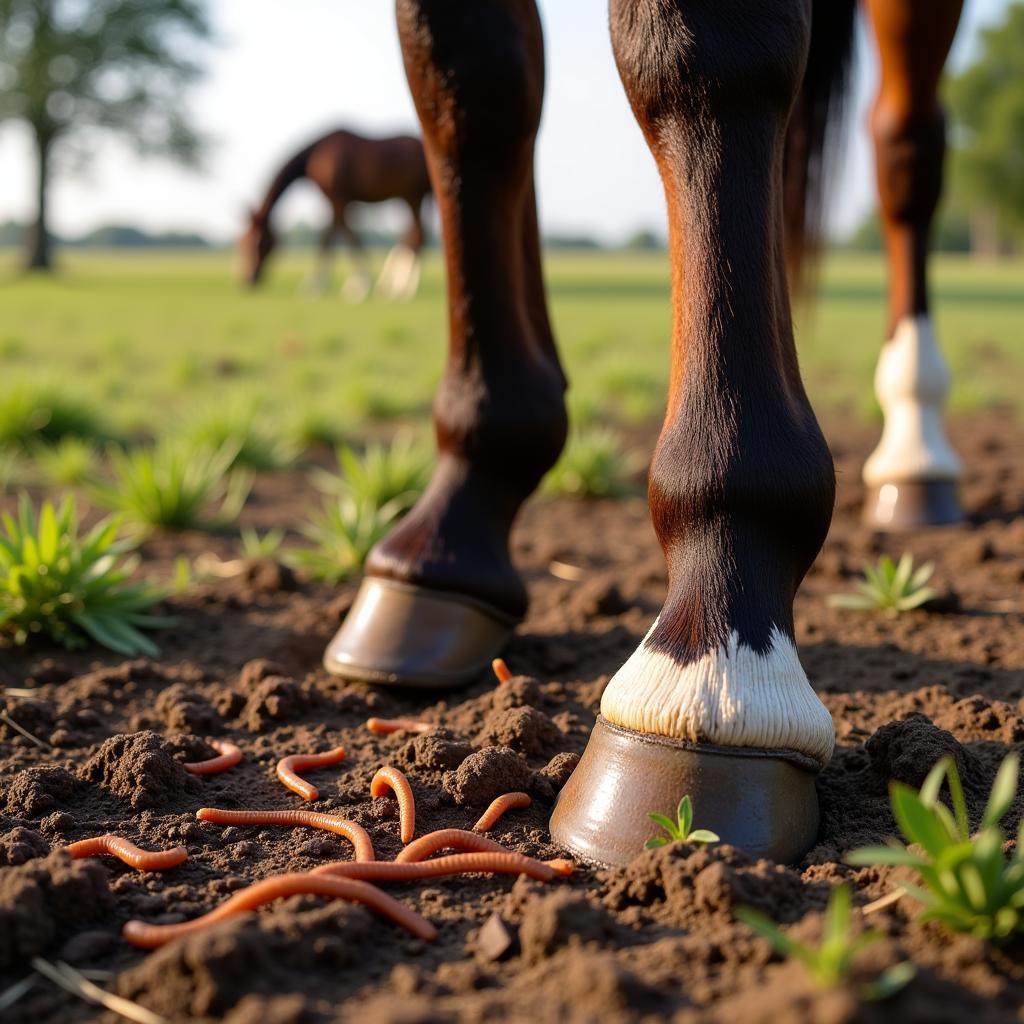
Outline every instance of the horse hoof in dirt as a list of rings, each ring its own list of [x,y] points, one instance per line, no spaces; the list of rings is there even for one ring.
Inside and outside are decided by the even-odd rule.
[[[347,617],[323,655],[327,671],[353,680],[386,685],[437,688],[464,685],[488,669],[494,657],[504,648],[519,620],[477,599],[386,579],[366,577]]]

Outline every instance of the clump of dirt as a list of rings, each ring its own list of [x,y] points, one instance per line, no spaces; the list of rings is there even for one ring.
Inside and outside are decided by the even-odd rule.
[[[542,706],[544,699],[540,686],[533,677],[518,675],[513,677],[493,690],[491,696],[491,706],[495,711],[499,711],[528,706],[535,707]]]
[[[605,876],[607,891],[605,902],[611,909],[622,910],[631,905],[643,907],[658,921],[681,926],[714,918],[731,922],[735,905],[750,906],[781,922],[794,921],[808,909],[809,894],[800,876],[789,868],[767,860],[753,860],[740,850],[725,844],[702,848],[676,843],[642,853],[625,869],[609,870]],[[824,894],[819,902],[823,905],[826,898]]]
[[[175,732],[202,734],[214,734],[222,731],[223,727],[221,716],[202,696],[183,684],[174,684],[161,692],[157,699],[155,707],[168,730]]]
[[[586,896],[566,890],[560,890],[528,900],[522,911],[522,923],[519,929],[519,938],[523,958],[529,963],[538,963],[561,948],[577,948],[605,944],[615,933],[615,927],[609,914],[601,905],[590,901]]]
[[[50,849],[50,845],[42,834],[32,829],[18,826],[4,833],[0,833],[0,866],[15,866],[24,863],[29,860],[46,855]]]
[[[42,952],[59,937],[71,934],[78,926],[98,920],[110,911],[112,904],[105,869],[95,861],[74,861],[61,852],[55,852],[43,859],[35,859],[0,873],[0,970]]]
[[[580,761],[580,755],[570,752],[562,752],[555,755],[538,773],[540,777],[551,782],[556,792],[560,790],[566,783]]]
[[[445,771],[457,769],[474,751],[474,747],[455,738],[454,734],[446,730],[438,730],[432,733],[419,735],[408,741],[397,753],[396,759],[403,767]]]
[[[362,907],[336,902],[324,907],[314,898],[289,899],[274,913],[236,919],[158,949],[138,966],[122,974],[117,982],[119,993],[173,1019],[205,1019],[222,1016],[249,995],[288,992],[291,987],[302,993],[301,975],[311,968],[330,971],[338,978],[361,965],[366,947],[381,925]]]
[[[586,580],[575,589],[568,604],[568,610],[572,616],[585,621],[600,617],[616,616],[626,612],[632,604],[624,598],[614,574],[608,574],[594,577]]]
[[[953,758],[962,780],[968,783],[978,772],[977,762],[952,734],[935,726],[926,715],[914,713],[901,720],[888,723],[876,731],[867,741],[866,748],[873,771],[883,780],[901,782],[918,789],[932,768],[942,757],[949,756]]]
[[[6,790],[6,812],[12,816],[36,820],[55,808],[69,805],[81,788],[79,781],[64,768],[54,765],[28,767],[16,774]]]
[[[471,755],[464,760],[457,770],[446,772],[442,781],[444,789],[458,805],[485,805],[501,794],[512,791],[520,791],[529,787],[533,774],[527,762],[519,753],[506,747],[490,746]]]
[[[561,734],[554,722],[543,712],[532,706],[522,706],[494,712],[485,720],[485,725],[475,741],[479,744],[507,747],[529,756],[535,756],[548,752],[560,742]]]
[[[126,801],[134,810],[163,807],[200,792],[201,786],[198,780],[186,771],[174,754],[175,747],[151,731],[146,730],[130,734],[118,734],[105,741],[83,766],[79,774],[82,779],[98,784],[101,788]]]
[[[53,730],[55,718],[55,710],[51,702],[32,699],[10,699],[0,704],[0,708],[9,720],[38,738],[47,738]],[[32,742],[6,721],[0,719],[0,739],[24,745]]]
[[[310,703],[310,694],[294,680],[286,677],[273,675],[261,679],[254,687],[241,713],[241,723],[252,732],[259,732],[275,723],[287,720],[301,714]]]

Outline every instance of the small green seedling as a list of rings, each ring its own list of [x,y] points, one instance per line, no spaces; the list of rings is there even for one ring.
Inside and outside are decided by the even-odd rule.
[[[603,426],[588,426],[573,431],[563,454],[545,478],[542,486],[545,493],[561,496],[579,498],[620,496],[629,492],[629,477],[636,468],[634,456],[623,451],[622,439],[616,431]]]
[[[880,611],[892,617],[920,606],[936,596],[936,591],[926,585],[935,568],[931,562],[925,563],[915,570],[912,555],[906,551],[896,564],[889,556],[883,556],[876,566],[865,566],[863,578],[854,582],[858,593],[831,595],[828,599],[829,604],[835,607],[855,610]]]
[[[852,899],[849,887],[842,885],[832,889],[824,915],[823,933],[820,944],[816,946],[801,942],[784,933],[777,924],[765,915],[750,908],[737,908],[736,917],[769,942],[779,954],[802,963],[816,986],[825,989],[832,988],[849,979],[854,969],[857,955],[864,949],[882,938],[884,934],[874,929],[854,935],[851,930]],[[886,999],[900,990],[914,977],[915,969],[910,962],[902,962],[886,970],[872,982],[859,988],[861,997],[870,1000]]]
[[[715,833],[706,829],[692,830],[693,808],[690,796],[685,794],[680,801],[677,810],[676,821],[663,814],[649,812],[647,817],[667,831],[668,835],[653,837],[645,842],[645,848],[654,849],[676,842],[702,846],[719,841],[720,837]]]
[[[919,792],[897,781],[890,786],[890,801],[896,820],[910,847],[893,840],[890,844],[856,849],[847,856],[848,863],[859,866],[892,865],[908,867],[916,871],[920,885],[901,883],[901,887],[924,906],[923,920],[937,920],[953,931],[970,933],[982,939],[1003,940],[1024,931],[1024,821],[1018,831],[1016,848],[1008,860],[1003,855],[1004,834],[998,825],[1014,802],[1018,783],[1019,757],[1012,753],[1004,759],[996,775],[978,832],[970,837],[967,811],[961,780],[952,758],[943,758],[930,771]],[[944,780],[948,783],[953,812],[938,799]]]
[[[138,563],[137,557],[124,557],[130,546],[117,540],[120,519],[108,517],[82,536],[73,497],[66,498],[59,508],[45,500],[37,516],[29,497],[21,495],[17,519],[6,513],[2,516],[3,533],[0,537],[0,636],[20,646],[36,635],[46,636],[68,648],[84,647],[88,639],[125,655],[144,654],[155,657],[159,650],[140,630],[172,625],[172,619],[151,615],[148,610],[165,595],[146,584],[128,582]]]
[[[379,508],[367,502],[359,502],[350,496],[346,495],[327,502],[323,511],[299,528],[299,532],[313,543],[314,547],[289,550],[285,555],[285,564],[309,573],[313,578],[326,583],[336,584],[352,577],[360,571],[370,550],[387,532],[392,523],[402,510],[399,502],[391,502]]]
[[[126,520],[139,531],[158,529],[176,530],[221,528],[236,519],[246,500],[251,486],[251,476],[231,469],[237,453],[237,442],[228,443],[217,449],[195,448],[172,439],[165,439],[152,446],[126,450],[111,446],[109,456],[114,478],[111,482],[96,482],[91,489],[99,504],[123,514]]]
[[[335,449],[340,472],[335,473],[320,469],[314,471],[311,476],[315,485],[327,494],[350,496],[357,504],[379,509],[397,502],[400,512],[410,509],[429,482],[434,459],[429,448],[410,434],[398,434],[390,444],[370,443],[361,455],[349,446],[343,445]]]
[[[275,558],[285,538],[285,531],[280,528],[272,528],[261,536],[255,529],[246,527],[240,530],[241,545],[243,556],[247,559],[255,561]]]

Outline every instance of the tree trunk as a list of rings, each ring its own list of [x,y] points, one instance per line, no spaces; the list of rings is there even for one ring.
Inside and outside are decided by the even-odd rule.
[[[37,195],[36,218],[28,237],[26,260],[26,270],[52,270],[51,250],[47,211],[49,176],[50,152],[53,139],[49,134],[37,128],[34,133],[37,153]]]

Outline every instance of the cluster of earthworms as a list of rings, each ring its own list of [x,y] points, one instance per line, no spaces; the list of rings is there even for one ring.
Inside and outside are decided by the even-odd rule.
[[[489,831],[508,810],[530,806],[528,793],[507,793],[494,800],[471,830],[443,828],[414,839],[416,820],[415,802],[411,784],[399,769],[385,765],[373,777],[369,792],[374,799],[393,793],[398,803],[400,835],[404,847],[394,861],[378,862],[371,835],[356,822],[330,814],[307,810],[233,810],[203,806],[195,813],[198,821],[227,826],[304,826],[328,831],[346,838],[353,846],[353,860],[324,863],[311,871],[270,876],[239,891],[209,912],[189,922],[155,925],[132,919],[122,928],[125,941],[140,948],[153,948],[276,900],[303,893],[360,902],[425,940],[433,940],[438,932],[430,922],[371,883],[403,882],[473,873],[525,875],[545,883],[572,873],[573,862],[564,860],[539,861],[510,850],[481,833]],[[110,854],[138,870],[157,871],[177,867],[188,858],[184,846],[161,851],[145,851],[119,836],[105,835],[69,844],[64,850],[75,858]],[[278,761],[276,773],[281,782],[306,800],[315,800],[320,793],[297,772],[339,763],[346,755],[341,747],[319,755],[290,755]],[[214,774],[239,764],[243,752],[233,743],[210,741],[219,757],[184,765],[193,774]],[[388,720],[371,719],[366,726],[373,731],[427,731],[434,727],[407,719]],[[447,850],[461,851],[432,859],[432,855]]]

